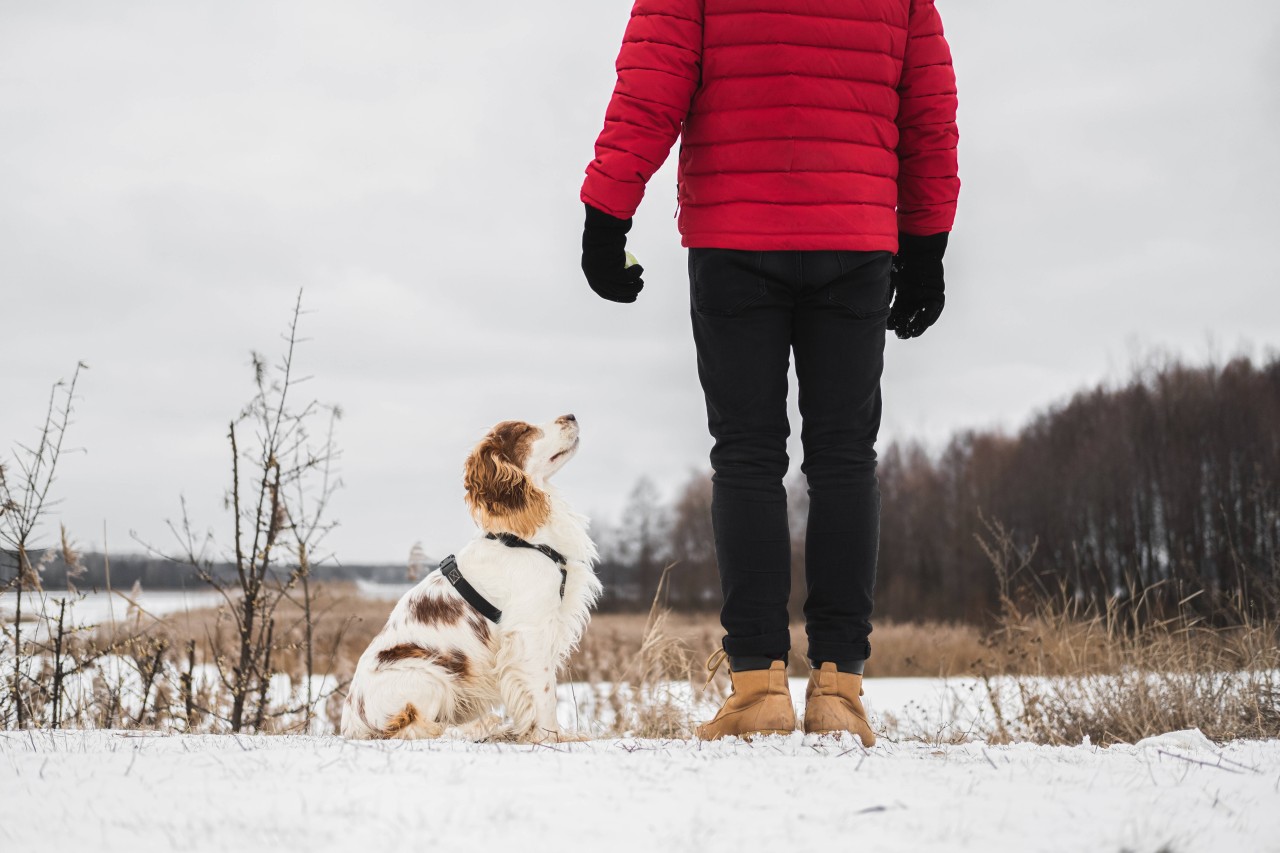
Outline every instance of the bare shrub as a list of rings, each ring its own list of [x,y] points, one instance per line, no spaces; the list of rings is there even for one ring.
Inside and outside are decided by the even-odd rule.
[[[6,679],[8,686],[0,712],[0,717],[6,728],[11,724],[19,728],[41,718],[40,710],[47,704],[53,690],[52,711],[56,720],[59,713],[65,632],[65,601],[60,604],[54,650],[55,669],[51,675],[47,672],[41,643],[23,635],[24,617],[24,599],[28,593],[36,593],[41,603],[41,612],[35,614],[37,620],[49,623],[38,565],[32,561],[35,539],[44,516],[54,503],[50,496],[74,406],[76,386],[85,364],[79,361],[69,382],[60,380],[52,387],[43,422],[34,447],[18,443],[15,452],[16,472],[0,461],[0,544],[11,552],[14,563],[14,577],[6,582],[5,589],[14,591],[15,612],[13,622],[5,627],[5,657],[11,656]],[[63,529],[62,542],[67,545],[66,533]]]

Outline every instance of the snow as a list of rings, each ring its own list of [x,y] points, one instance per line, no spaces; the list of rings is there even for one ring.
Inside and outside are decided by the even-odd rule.
[[[1174,737],[1158,748],[965,744],[958,746],[882,742],[868,752],[853,740],[821,742],[801,734],[716,743],[619,739],[545,746],[448,742],[351,742],[332,737],[195,735],[171,736],[115,732],[0,732],[0,847],[6,850],[264,850],[491,849],[490,844],[527,850],[776,850],[837,849],[878,851],[1140,851],[1277,850],[1280,839],[1280,741],[1241,741],[1185,751]]]
[[[1188,754],[1198,751],[1211,752],[1216,751],[1216,745],[1211,741],[1197,728],[1166,733],[1141,739],[1134,745],[1140,748],[1163,749],[1171,749],[1180,750]]]

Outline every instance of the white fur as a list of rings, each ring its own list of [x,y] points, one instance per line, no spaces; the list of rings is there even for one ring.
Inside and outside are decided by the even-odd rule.
[[[560,600],[560,565],[535,549],[515,548],[485,538],[483,529],[455,555],[462,575],[503,614],[496,625],[474,611],[439,572],[432,572],[399,600],[385,626],[360,658],[344,705],[342,735],[352,738],[459,736],[468,738],[509,737],[525,740],[545,740],[563,737],[555,717],[557,670],[579,642],[602,586],[592,568],[598,554],[587,532],[587,518],[574,512],[546,481],[572,457],[578,445],[578,424],[568,416],[541,426],[542,435],[531,443],[523,468],[533,485],[549,498],[550,514],[528,541],[553,547],[568,559],[564,598]],[[379,653],[409,644],[453,656],[465,656],[467,676],[451,673],[448,664],[416,657],[379,662]],[[460,604],[465,617],[451,624],[425,624],[415,616],[415,603],[424,596]],[[408,704],[416,711],[416,720],[398,731],[387,732],[388,722],[403,714]],[[487,642],[476,630],[477,623],[488,627]],[[505,710],[505,721],[494,713],[499,707]]]

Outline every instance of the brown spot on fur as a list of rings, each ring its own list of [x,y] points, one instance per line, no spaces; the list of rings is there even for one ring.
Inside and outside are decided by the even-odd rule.
[[[377,658],[379,664],[388,664],[404,660],[417,658],[432,661],[437,657],[435,651],[413,643],[402,643],[382,650],[378,653]]]
[[[521,536],[531,536],[543,524],[550,513],[550,502],[546,494],[536,488],[523,469],[531,444],[543,434],[540,428],[518,421],[506,421],[495,426],[469,455],[464,468],[464,482],[467,504],[478,524],[485,530],[509,531]]]
[[[443,654],[437,662],[450,673],[456,677],[461,678],[466,678],[469,674],[469,661],[465,654],[458,650],[454,650]]]
[[[387,722],[383,732],[385,736],[392,737],[415,722],[418,718],[418,712],[413,704],[406,704],[405,708],[400,712],[390,718]]]
[[[466,678],[469,674],[469,662],[465,654],[456,650],[442,652],[412,643],[404,643],[381,650],[377,656],[379,666],[386,665],[400,661],[412,659],[424,660],[439,666],[455,677]]]
[[[488,620],[484,617],[474,611],[469,611],[466,618],[468,625],[476,636],[487,645],[491,638],[491,633]]]
[[[465,611],[465,603],[453,595],[424,595],[417,598],[410,610],[414,617],[424,625],[451,625],[463,618]]]

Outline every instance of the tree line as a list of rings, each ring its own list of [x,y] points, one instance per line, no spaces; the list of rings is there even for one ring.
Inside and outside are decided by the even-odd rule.
[[[914,442],[895,442],[881,449],[878,473],[883,504],[876,614],[896,619],[933,618],[985,622],[1000,604],[997,578],[981,540],[998,524],[1028,560],[1024,581],[1088,608],[1114,599],[1140,601],[1154,613],[1183,605],[1216,620],[1241,603],[1256,614],[1277,615],[1280,598],[1280,356],[1257,363],[1249,357],[1196,367],[1174,359],[1137,368],[1122,384],[1096,386],[1042,412],[1013,433],[995,429],[962,431],[936,452]],[[694,472],[666,503],[653,483],[643,478],[635,487],[617,525],[600,532],[606,610],[648,607],[664,566],[673,563],[665,596],[672,607],[691,610],[718,608],[720,596],[710,523],[711,482],[708,473]],[[803,549],[806,500],[803,478],[788,481],[793,545],[793,609],[797,614],[803,599]]]

